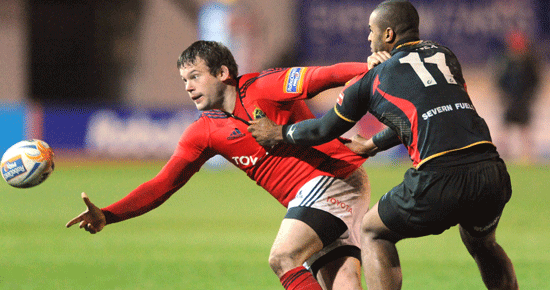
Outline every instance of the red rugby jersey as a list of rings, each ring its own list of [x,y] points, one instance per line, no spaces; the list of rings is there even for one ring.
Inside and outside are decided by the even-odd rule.
[[[365,63],[342,63],[331,66],[321,67],[298,67],[283,69],[275,69],[262,72],[243,75],[238,80],[238,96],[232,118],[220,110],[205,111],[198,120],[191,124],[182,135],[173,155],[156,177],[138,187],[121,200],[103,209],[108,223],[116,222],[142,214],[160,205],[185,184],[189,179],[209,159],[218,154],[242,170],[281,203],[285,208],[303,185],[316,176],[325,175],[345,178],[360,166],[366,159],[353,153],[340,141],[336,140],[314,147],[310,147],[281,143],[271,148],[265,148],[259,145],[247,130],[248,125],[242,122],[266,116],[278,124],[288,124],[315,117],[305,104],[304,100],[314,96],[324,90],[343,85],[353,77],[368,70]]]

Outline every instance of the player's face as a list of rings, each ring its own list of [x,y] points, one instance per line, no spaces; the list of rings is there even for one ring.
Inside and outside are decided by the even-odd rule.
[[[369,21],[369,26],[370,32],[368,37],[368,41],[370,41],[371,45],[371,52],[373,53],[386,50],[386,46],[384,40],[384,32],[379,26],[376,20],[377,16],[377,11],[373,11],[370,16]]]
[[[223,73],[218,74],[218,76],[213,76],[210,72],[210,70],[203,59],[197,58],[194,64],[186,63],[180,69],[180,74],[185,84],[185,88],[191,99],[195,104],[198,110],[224,109],[222,107],[224,100],[224,91],[226,86],[223,82],[225,77]]]

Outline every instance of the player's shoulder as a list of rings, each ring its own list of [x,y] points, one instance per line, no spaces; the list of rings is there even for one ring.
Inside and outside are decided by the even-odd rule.
[[[240,78],[238,85],[239,95],[243,98],[267,99],[272,100],[287,94],[302,94],[305,90],[305,84],[306,76],[310,67],[291,67],[287,68],[273,68],[251,75],[245,75]]]
[[[238,82],[238,88],[240,96],[247,96],[247,92],[256,90],[261,90],[266,88],[270,85],[274,84],[276,79],[280,76],[277,75],[283,73],[287,70],[283,68],[274,68],[258,72],[245,74],[239,77]]]
[[[252,84],[274,75],[284,73],[289,69],[287,68],[272,68],[260,72],[250,73],[245,74],[240,76],[238,82],[240,87],[248,86]]]

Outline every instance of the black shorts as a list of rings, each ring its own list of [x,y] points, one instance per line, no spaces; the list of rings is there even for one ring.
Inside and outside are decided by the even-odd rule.
[[[412,168],[406,172],[402,183],[395,187],[380,199],[378,207],[379,214],[384,224],[390,229],[406,237],[416,237],[441,233],[447,229],[458,224],[462,225],[472,236],[484,236],[496,227],[505,205],[511,197],[511,185],[510,178],[504,162],[499,158],[446,168],[427,168],[420,170]]]

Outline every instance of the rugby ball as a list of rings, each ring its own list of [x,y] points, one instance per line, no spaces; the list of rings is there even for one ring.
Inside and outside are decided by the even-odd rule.
[[[12,146],[3,154],[0,165],[2,177],[11,186],[19,188],[27,188],[35,186],[43,182],[54,171],[54,162],[53,160],[54,154],[52,150],[46,142],[35,139],[18,142]]]

